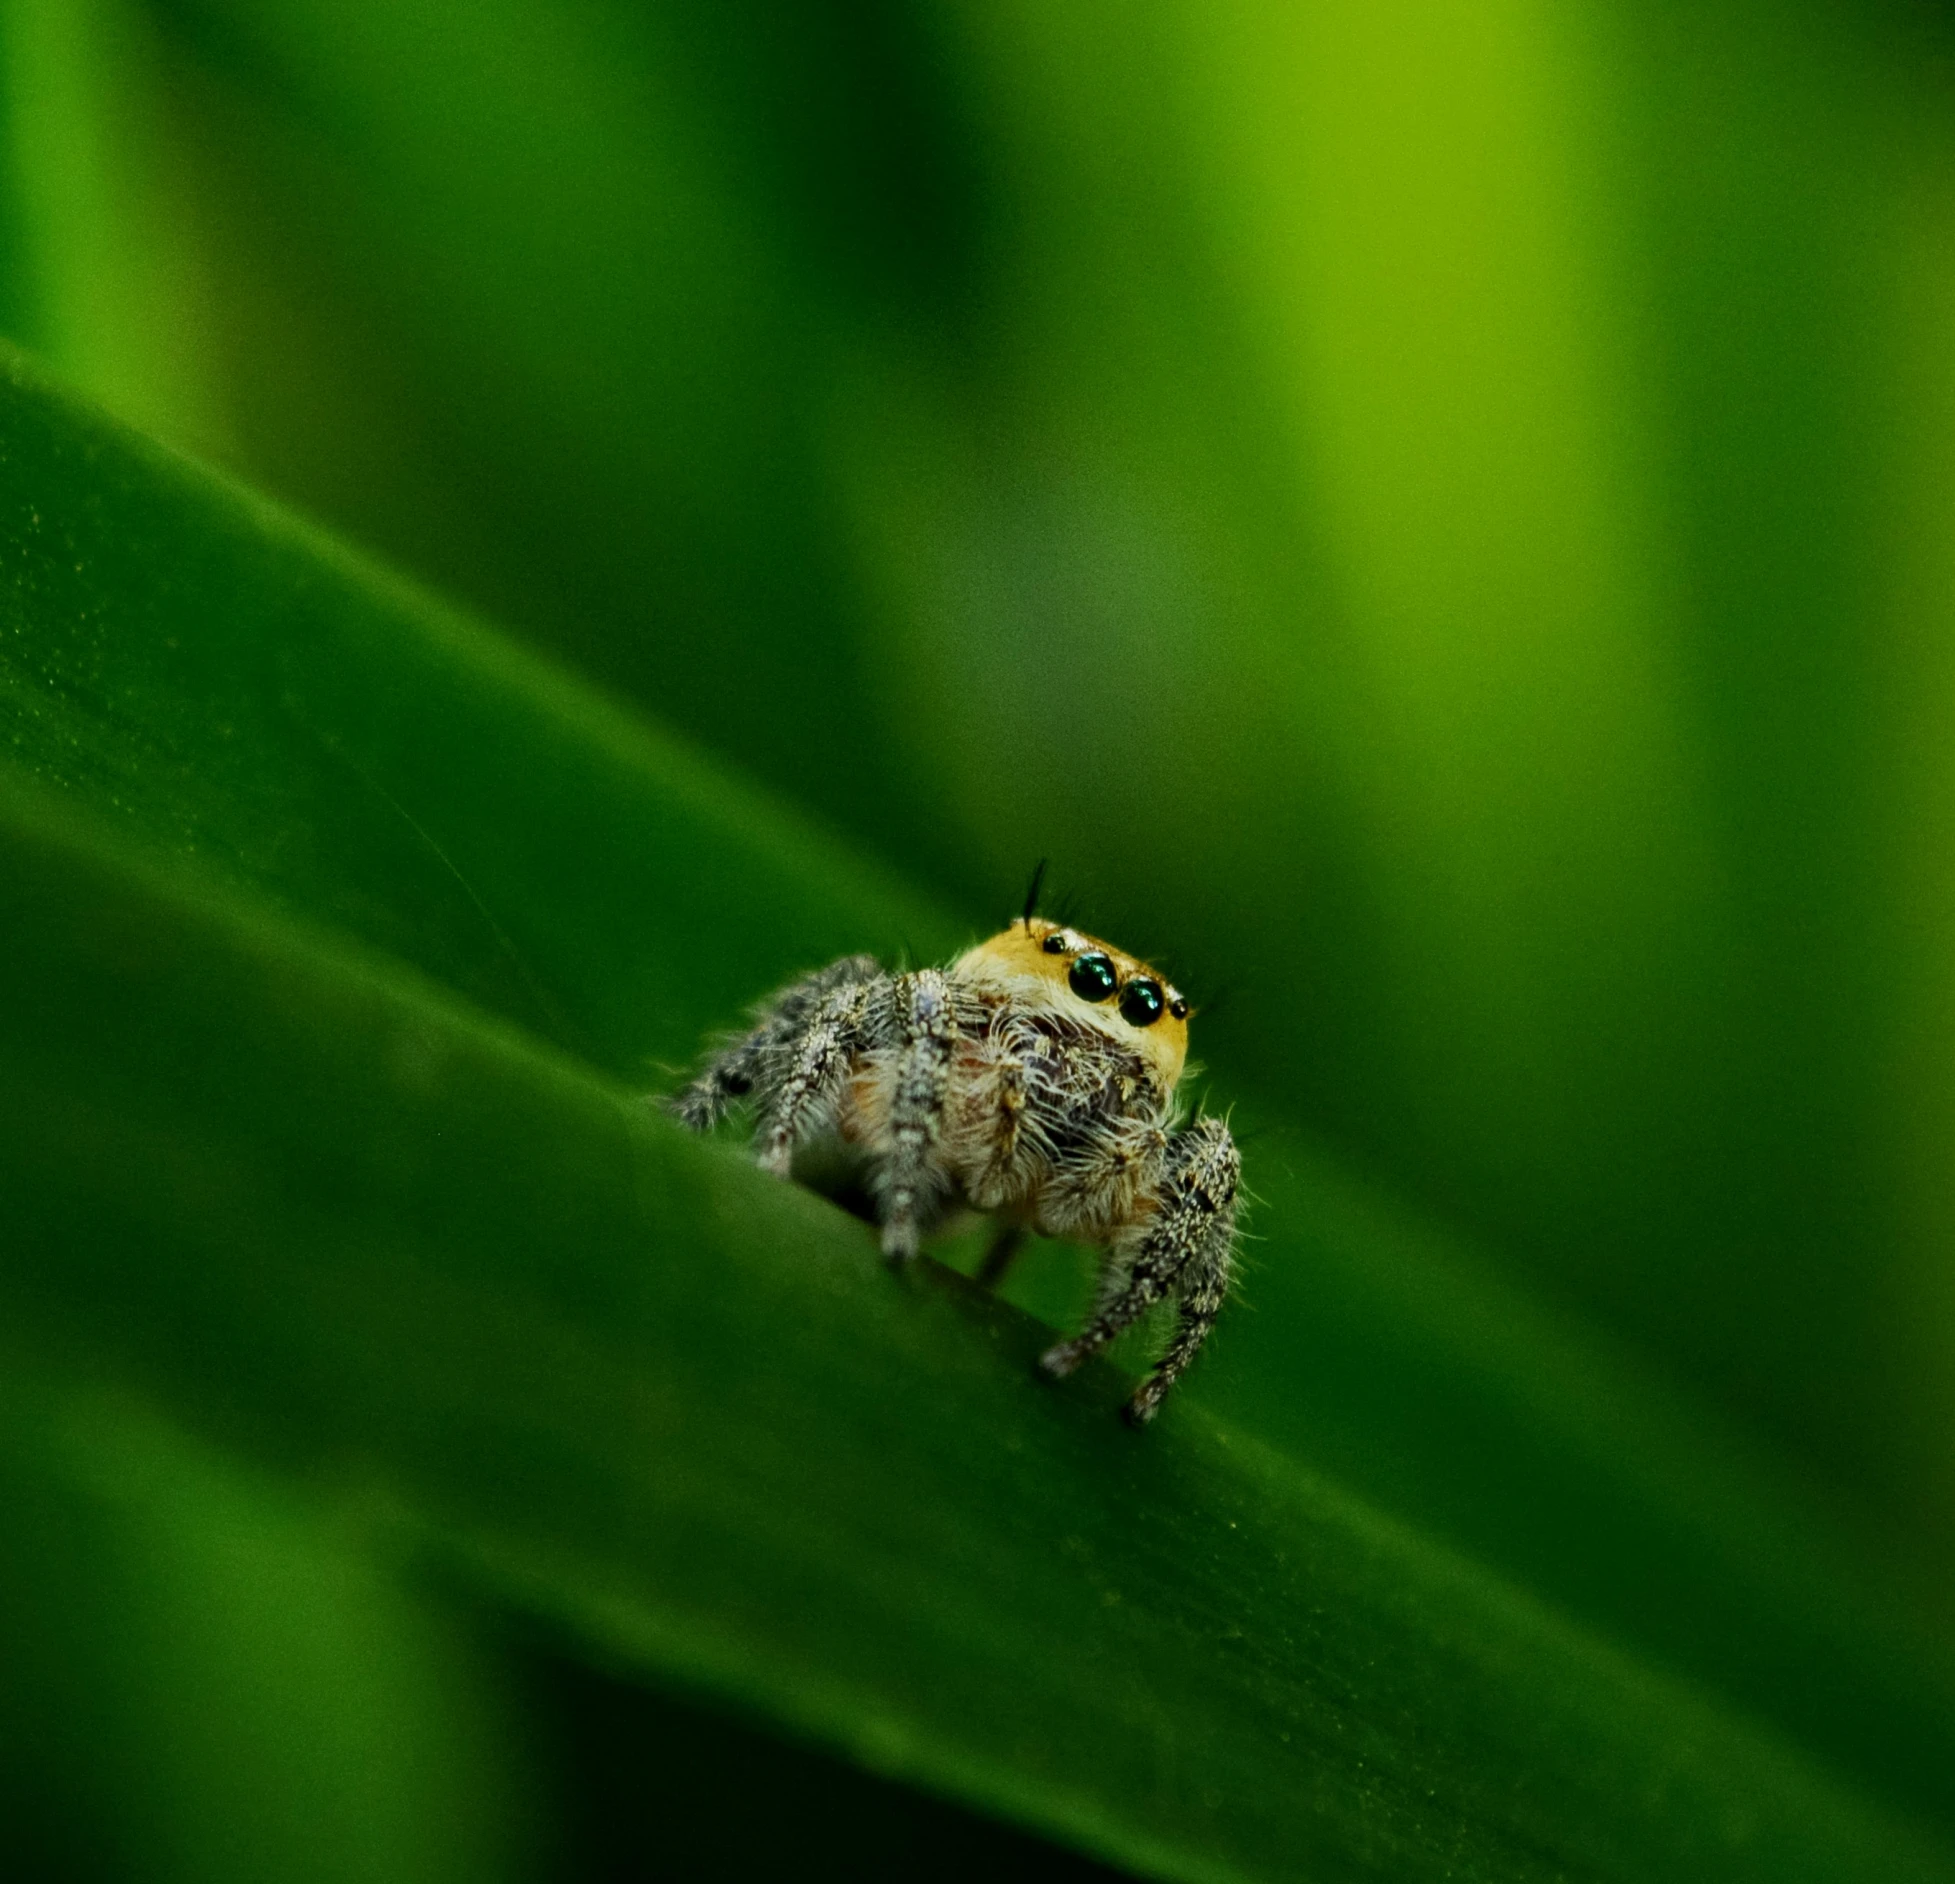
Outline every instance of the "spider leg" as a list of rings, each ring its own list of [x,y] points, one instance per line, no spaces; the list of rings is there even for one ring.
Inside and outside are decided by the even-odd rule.
[[[1216,1217],[1180,1285],[1179,1321],[1173,1337],[1146,1380],[1135,1390],[1122,1412],[1131,1424],[1144,1425],[1153,1418],[1163,1399],[1202,1347],[1226,1299],[1232,1263],[1234,1238],[1232,1209]]]
[[[1040,1364],[1050,1374],[1062,1378],[1120,1334],[1155,1302],[1172,1293],[1181,1297],[1181,1318],[1175,1336],[1149,1376],[1129,1402],[1126,1415],[1137,1424],[1148,1420],[1202,1345],[1226,1296],[1234,1239],[1234,1216],[1241,1163],[1232,1139],[1221,1121],[1203,1118],[1170,1143],[1157,1208],[1130,1257],[1111,1256],[1099,1306],[1080,1335],[1047,1351]]]
[[[688,1086],[660,1103],[684,1125],[697,1132],[709,1130],[731,1104],[751,1093],[769,1065],[806,1025],[809,1017],[825,997],[841,986],[877,980],[883,971],[871,955],[845,957],[786,986],[755,1010],[755,1025],[712,1055]]]
[[[1189,1148],[1179,1165],[1190,1215],[1201,1227],[1197,1243],[1182,1266],[1174,1285],[1180,1298],[1178,1327],[1150,1374],[1131,1397],[1123,1412],[1132,1425],[1146,1424],[1203,1345],[1227,1297],[1234,1256],[1236,1207],[1240,1180],[1240,1157],[1228,1128],[1218,1119],[1201,1119],[1179,1141]]]
[[[1023,1225],[1008,1223],[1001,1227],[991,1242],[974,1278],[981,1287],[994,1290],[1000,1286],[1026,1244],[1027,1233]]]
[[[895,1016],[901,1044],[895,1065],[888,1120],[889,1149],[874,1178],[881,1209],[883,1254],[894,1264],[908,1263],[918,1252],[920,1220],[946,1183],[938,1158],[958,1030],[949,980],[941,971],[924,970],[896,979]]]
[[[1113,1258],[1104,1272],[1099,1302],[1080,1335],[1051,1347],[1040,1358],[1039,1367],[1053,1378],[1064,1378],[1121,1334],[1166,1292],[1170,1282],[1165,1270],[1136,1260],[1129,1268],[1120,1266]]]
[[[832,988],[807,1015],[777,1076],[768,1080],[762,1098],[763,1116],[756,1134],[757,1163],[771,1174],[787,1177],[796,1145],[832,1121],[843,1087],[852,1072],[856,1054],[867,1044],[876,983],[856,981]]]

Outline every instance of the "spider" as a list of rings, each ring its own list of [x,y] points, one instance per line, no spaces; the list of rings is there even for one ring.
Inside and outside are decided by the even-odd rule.
[[[1135,1425],[1149,1421],[1206,1339],[1230,1287],[1240,1160],[1226,1124],[1208,1115],[1183,1122],[1174,1094],[1185,1064],[1189,1002],[1145,964],[1064,924],[1035,917],[1037,879],[1022,917],[948,966],[889,974],[869,955],[850,956],[788,985],[755,1009],[752,1029],[709,1057],[694,1081],[664,1104],[689,1129],[707,1131],[735,1100],[754,1101],[756,1158],[763,1170],[786,1177],[798,1146],[837,1138],[862,1158],[886,1257],[898,1267],[915,1259],[921,1236],[963,1207],[995,1215],[1001,1227],[979,1274],[988,1286],[1001,1281],[1028,1232],[1078,1239],[1102,1250],[1096,1304],[1083,1330],[1042,1354],[1041,1369],[1064,1378],[1164,1297],[1178,1299],[1179,1325],[1123,1412]]]

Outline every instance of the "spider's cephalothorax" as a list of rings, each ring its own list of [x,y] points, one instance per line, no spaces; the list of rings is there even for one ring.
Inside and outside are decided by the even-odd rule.
[[[751,1097],[757,1113],[755,1143],[761,1167],[785,1176],[798,1145],[834,1136],[861,1152],[891,1261],[913,1259],[922,1233],[962,1206],[997,1214],[1003,1226],[983,1271],[995,1283],[1027,1231],[1082,1240],[1105,1251],[1096,1307],[1084,1330],[1041,1357],[1046,1372],[1063,1377],[1165,1297],[1179,1301],[1179,1324],[1164,1353],[1128,1403],[1128,1417],[1145,1422],[1200,1348],[1228,1292],[1240,1162],[1226,1125],[1211,1116],[1180,1123],[1173,1098],[1186,1061],[1188,1002],[1143,963],[1064,925],[1027,916],[944,968],[887,974],[871,956],[849,957],[790,985],[758,1008],[753,1029],[716,1054],[669,1106],[688,1127],[705,1131],[733,1101]]]

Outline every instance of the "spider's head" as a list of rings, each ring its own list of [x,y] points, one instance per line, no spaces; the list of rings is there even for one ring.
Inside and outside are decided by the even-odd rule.
[[[1115,948],[1060,923],[1028,916],[970,950],[957,964],[959,972],[1022,991],[1043,1006],[1073,1010],[1128,1042],[1149,1061],[1166,1090],[1172,1090],[1183,1071],[1187,1049],[1188,1000],[1149,966]]]

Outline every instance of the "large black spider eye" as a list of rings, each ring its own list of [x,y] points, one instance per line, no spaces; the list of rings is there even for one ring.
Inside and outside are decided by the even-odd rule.
[[[1042,945],[1045,952],[1056,954],[1066,953],[1067,942],[1063,931],[1053,931],[1045,937]]]
[[[1150,978],[1138,977],[1127,983],[1120,997],[1120,1013],[1124,1019],[1137,1028],[1149,1026],[1159,1019],[1165,1006],[1165,998],[1160,984]]]
[[[1097,951],[1080,954],[1073,964],[1069,974],[1069,984],[1073,992],[1086,1001],[1096,1003],[1109,999],[1117,989],[1118,979],[1114,964],[1108,956]]]

